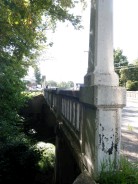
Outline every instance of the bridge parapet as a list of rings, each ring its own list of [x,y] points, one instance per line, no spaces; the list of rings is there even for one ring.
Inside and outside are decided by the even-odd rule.
[[[82,171],[85,167],[89,172],[90,174],[99,172],[101,169],[101,163],[111,158],[112,160],[116,159],[116,163],[120,152],[120,124],[121,110],[125,103],[125,89],[120,88],[116,87],[98,86],[93,86],[89,87],[87,86],[80,88],[80,91],[74,91],[55,89],[57,90],[47,89],[45,91],[45,98],[47,103],[57,118],[58,121],[61,121],[62,125],[62,130],[65,136],[73,148],[74,144],[78,148],[74,150],[74,153],[77,149],[77,161],[79,166]]]
[[[127,96],[128,100],[129,100],[132,101],[130,100],[137,101],[138,101],[138,91],[127,91]]]
[[[80,122],[82,118],[82,112],[81,114],[82,109],[82,105],[79,100],[79,91],[64,90],[54,89],[47,89],[49,90],[45,90],[45,96],[44,94],[47,103],[54,112],[56,116],[56,117],[60,119],[60,118],[64,119],[68,126],[72,128],[75,132],[78,138],[79,138],[80,130]]]

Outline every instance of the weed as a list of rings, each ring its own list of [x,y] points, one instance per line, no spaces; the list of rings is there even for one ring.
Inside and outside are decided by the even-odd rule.
[[[98,183],[101,184],[133,184],[138,184],[138,163],[132,163],[128,161],[129,160],[122,156],[119,162],[119,167],[118,169],[114,169],[114,163],[110,161],[109,162],[109,167],[107,170],[107,163],[102,163],[102,170],[97,180]]]
[[[133,127],[132,126],[128,124],[128,129],[129,131],[133,131]]]

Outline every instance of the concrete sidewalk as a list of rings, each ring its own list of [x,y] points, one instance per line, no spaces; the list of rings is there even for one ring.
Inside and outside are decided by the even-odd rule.
[[[125,155],[128,159],[129,160],[133,162],[138,162],[138,101],[127,100],[127,102],[126,106],[123,110],[122,115],[122,121],[121,132],[122,130],[121,136],[122,140],[121,147],[121,154]]]

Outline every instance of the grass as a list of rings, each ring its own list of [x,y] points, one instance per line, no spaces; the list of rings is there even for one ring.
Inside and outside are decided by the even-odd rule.
[[[25,91],[23,92],[22,93],[22,94],[30,98],[35,97],[33,96],[37,96],[44,93],[41,91],[32,91],[34,92],[29,91]]]
[[[132,126],[128,124],[128,129],[129,131],[133,131],[133,127]]]
[[[117,170],[114,169],[114,164],[110,162],[109,163],[109,168],[107,171],[107,164],[102,164],[102,170],[97,180],[98,184],[138,184],[138,162],[136,163],[132,163],[128,161],[125,157],[121,157],[119,164],[119,169]]]

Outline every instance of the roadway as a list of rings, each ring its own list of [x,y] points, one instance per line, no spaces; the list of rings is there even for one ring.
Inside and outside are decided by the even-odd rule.
[[[134,162],[138,161],[138,100],[133,100],[127,99],[126,105],[127,106],[123,108],[122,115],[122,119],[121,132],[122,130],[121,137],[122,142],[121,147],[121,153],[127,157],[130,161]]]

